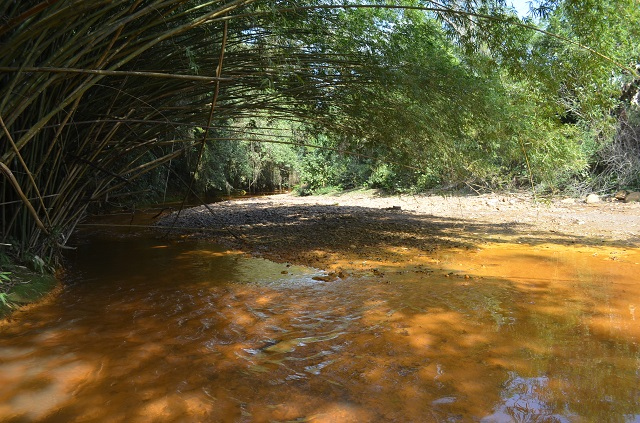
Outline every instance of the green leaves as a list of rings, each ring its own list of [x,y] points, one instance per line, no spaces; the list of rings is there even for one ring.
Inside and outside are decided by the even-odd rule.
[[[147,185],[167,178],[146,177],[194,147],[193,128],[206,126],[213,92],[220,90],[211,124],[221,137],[257,141],[273,136],[265,132],[242,136],[230,131],[239,122],[258,117],[304,123],[313,135],[324,134],[343,150],[362,150],[391,165],[385,168],[372,159],[380,180],[393,176],[404,180],[463,181],[522,173],[525,158],[519,153],[521,142],[531,146],[533,169],[542,169],[541,176],[560,164],[567,173],[583,171],[584,156],[578,157],[582,136],[608,124],[604,117],[617,113],[617,85],[631,78],[603,56],[628,66],[639,59],[640,10],[633,1],[577,0],[543,2],[538,9],[548,11],[548,20],[537,22],[546,33],[532,31],[534,22],[523,23],[500,1],[423,1],[375,2],[228,0],[207,2],[176,0],[159,1],[101,0],[86,2],[62,0],[24,16],[34,2],[8,2],[0,11],[10,24],[0,30],[0,114],[7,127],[0,132],[1,160],[12,170],[27,198],[33,198],[37,217],[48,229],[58,227],[55,240],[46,238],[16,197],[15,189],[2,182],[2,237],[19,240],[19,248],[45,258],[56,252],[90,203],[103,199],[114,190],[131,190],[138,180]],[[203,189],[237,184],[220,176],[234,174],[242,184],[269,167],[292,162],[285,150],[227,142],[208,146],[210,168],[180,169],[183,175],[196,171]],[[229,22],[220,86],[192,78],[215,76],[222,47],[223,21]],[[334,173],[363,174],[358,163],[346,163]],[[44,71],[51,68],[85,70],[78,73]],[[165,78],[149,78],[150,73],[173,75]],[[422,168],[403,172],[401,165]],[[582,49],[575,43],[588,44],[593,50]]]

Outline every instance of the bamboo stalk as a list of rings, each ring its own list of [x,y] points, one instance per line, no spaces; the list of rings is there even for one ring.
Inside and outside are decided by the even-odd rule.
[[[0,67],[0,72],[12,73],[19,72],[28,72],[74,74],[81,74],[111,76],[133,76],[153,78],[172,79],[200,82],[218,82],[223,81],[228,82],[234,80],[231,78],[226,78],[212,77],[193,75],[183,75],[155,72],[133,71],[118,71],[94,69],[80,69],[66,68],[44,67],[24,67],[20,68],[12,67]]]
[[[61,0],[44,0],[39,4],[26,11],[20,15],[16,17],[11,19],[0,27],[0,36],[26,20],[37,13],[56,3]]]
[[[440,6],[416,8],[370,4],[270,8],[253,0],[214,0],[203,2],[179,0],[145,1],[141,0],[37,1],[35,7],[3,5],[7,20],[0,28],[3,44],[0,60],[0,115],[4,119],[0,142],[12,138],[14,147],[0,149],[0,161],[8,167],[26,169],[25,174],[16,171],[13,176],[24,197],[17,193],[13,181],[7,176],[0,185],[3,238],[20,238],[24,248],[58,249],[45,238],[28,208],[18,206],[26,198],[40,198],[36,214],[49,213],[47,226],[66,240],[86,209],[88,202],[125,188],[130,183],[199,145],[199,158],[207,142],[255,141],[319,148],[326,147],[294,142],[253,129],[237,136],[232,121],[244,118],[282,118],[352,135],[366,132],[367,116],[347,116],[347,111],[376,106],[380,112],[392,111],[397,102],[375,103],[371,85],[385,76],[391,85],[397,82],[394,73],[406,66],[385,64],[385,69],[363,51],[314,50],[314,41],[338,29],[330,15],[351,8],[415,9],[454,16],[454,22],[511,22],[503,16],[492,16]],[[429,89],[434,100],[428,113],[436,114],[446,107],[457,108],[461,105],[427,81],[412,81]],[[337,117],[326,112],[336,97],[346,97],[354,83],[364,93],[359,104],[343,104]],[[214,76],[196,75],[203,63],[214,63],[218,64]],[[362,151],[335,148],[334,152],[372,159]],[[206,134],[196,141],[190,128],[203,128]],[[449,133],[427,117],[435,132]],[[324,109],[312,107],[323,102]],[[404,150],[399,140],[397,150]]]
[[[29,212],[32,216],[39,229],[43,232],[48,235],[49,232],[38,216],[37,213],[31,204],[29,200],[24,194],[20,186],[20,185],[11,171],[4,163],[0,162],[0,170],[5,176],[9,181],[17,193],[20,197],[23,203],[27,208]]]
[[[42,196],[34,179],[32,174],[29,169],[22,156],[17,149],[16,145],[3,120],[0,113],[0,124],[6,136],[15,152],[18,159],[28,177],[31,184],[36,193],[38,200],[41,205],[47,221],[50,226],[50,218],[45,206]],[[19,190],[19,194],[21,194],[23,190]],[[11,180],[16,183],[15,178]],[[6,170],[8,171],[8,167]]]

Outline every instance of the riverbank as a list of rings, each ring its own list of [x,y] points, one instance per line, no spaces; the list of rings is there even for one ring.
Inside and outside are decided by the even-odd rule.
[[[11,265],[4,266],[1,272],[3,276],[0,280],[0,323],[4,320],[10,320],[12,313],[18,310],[23,309],[34,303],[40,302],[48,296],[55,296],[58,291],[61,287],[59,280],[55,275],[48,273],[38,273],[21,266]]]
[[[578,199],[552,199],[536,200],[525,193],[474,195],[415,195],[383,196],[372,190],[359,190],[330,195],[299,197],[291,194],[227,201],[184,210],[175,221],[175,212],[163,217],[157,225],[184,228],[180,236],[208,238],[228,247],[277,261],[312,266],[333,272],[375,269],[379,267],[410,262],[417,256],[435,256],[441,250],[478,248],[489,243],[536,245],[549,244],[598,248],[638,248],[638,231],[640,227],[640,203],[624,203],[612,199],[590,204]]]

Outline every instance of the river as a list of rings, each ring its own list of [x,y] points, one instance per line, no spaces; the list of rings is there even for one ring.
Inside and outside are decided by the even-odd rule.
[[[640,255],[638,250],[548,245],[528,246],[514,244],[486,245],[471,251],[440,251],[403,269],[390,265],[377,275],[355,274],[329,282],[319,280],[321,270],[272,262],[227,251],[205,241],[160,238],[149,233],[109,230],[79,238],[77,251],[69,255],[62,294],[16,314],[11,324],[0,327],[0,421],[9,422],[566,422],[640,422]],[[434,261],[449,271],[433,271]]]

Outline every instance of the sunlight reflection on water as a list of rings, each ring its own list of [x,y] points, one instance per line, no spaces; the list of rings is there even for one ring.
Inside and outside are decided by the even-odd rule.
[[[496,410],[493,414],[482,419],[482,423],[522,422],[531,421],[549,421],[567,423],[571,421],[573,416],[569,410],[564,411],[566,415],[556,414],[554,405],[547,401],[547,397],[549,379],[545,377],[524,378],[512,373],[510,380],[504,388],[501,396],[502,403],[497,406]]]
[[[315,280],[319,270],[246,257],[194,241],[167,242],[144,237],[88,240],[71,260],[68,284],[60,297],[18,315],[14,323],[0,331],[0,421],[180,421],[449,422],[453,421],[526,422],[638,421],[640,413],[640,330],[635,319],[635,303],[640,296],[637,251],[629,250],[612,262],[607,254],[559,248],[491,247],[471,253],[442,252],[438,260],[445,269],[425,273],[426,261],[399,269],[389,262],[383,277],[355,275],[329,282]]]

